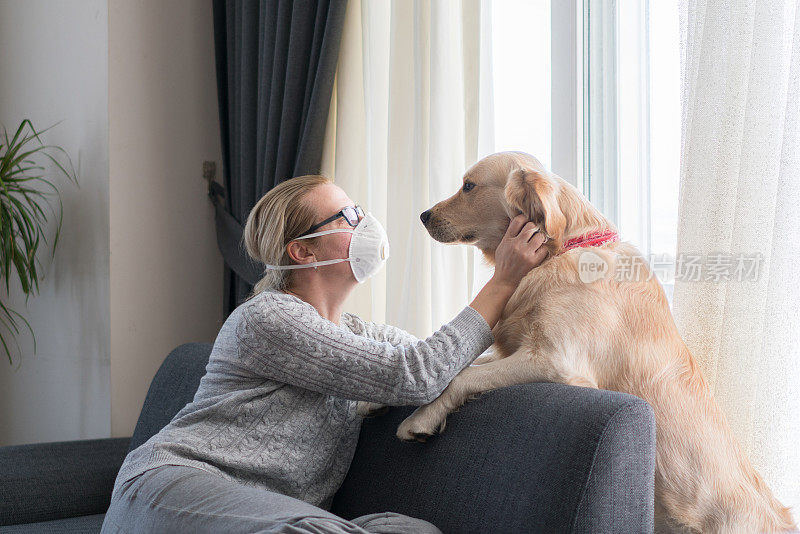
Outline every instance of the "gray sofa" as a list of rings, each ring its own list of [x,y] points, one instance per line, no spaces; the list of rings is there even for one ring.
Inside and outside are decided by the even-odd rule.
[[[331,511],[347,519],[371,512],[394,511],[426,519],[446,533],[599,532],[653,532],[653,497],[655,446],[655,426],[652,408],[640,398],[621,393],[547,383],[537,383],[507,387],[483,394],[450,416],[445,433],[422,443],[404,443],[395,437],[396,426],[415,408],[397,406],[382,416],[365,419],[350,472],[335,498]],[[114,438],[0,447],[0,532],[98,532],[108,505],[116,473],[127,453],[159,430],[193,397],[209,357],[211,344],[189,343],[177,347],[167,357],[152,382],[132,438]]]

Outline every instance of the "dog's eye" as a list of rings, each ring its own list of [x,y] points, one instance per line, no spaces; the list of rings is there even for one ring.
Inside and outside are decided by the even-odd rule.
[[[464,192],[468,192],[474,188],[475,184],[470,182],[465,182],[463,185],[463,190]]]

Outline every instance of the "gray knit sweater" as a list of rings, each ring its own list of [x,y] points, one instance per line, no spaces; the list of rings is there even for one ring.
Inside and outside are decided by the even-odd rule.
[[[313,306],[292,295],[268,289],[237,307],[225,321],[216,339],[204,374],[194,398],[161,431],[127,455],[115,482],[114,493],[126,481],[147,470],[167,463],[199,468],[232,480],[277,492],[329,509],[334,495],[345,478],[356,447],[362,418],[356,414],[356,402],[362,400],[391,405],[423,405],[438,397],[455,375],[491,345],[494,339],[488,324],[478,312],[467,305],[456,317],[423,341],[400,329],[363,321],[355,315],[342,313],[340,326],[320,316]]]

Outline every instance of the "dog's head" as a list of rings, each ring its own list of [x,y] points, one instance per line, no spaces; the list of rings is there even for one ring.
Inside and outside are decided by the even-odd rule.
[[[570,184],[555,174],[548,172],[534,156],[520,152],[504,152],[491,155],[479,161],[464,174],[460,191],[421,214],[421,220],[432,237],[439,242],[473,244],[491,261],[512,217],[522,213],[546,232],[549,239],[546,245],[552,254],[558,252],[565,240],[586,230],[610,226],[609,222]]]

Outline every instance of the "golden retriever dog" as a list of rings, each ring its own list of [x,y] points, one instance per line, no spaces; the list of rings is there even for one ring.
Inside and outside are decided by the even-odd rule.
[[[636,247],[618,240],[614,226],[572,185],[549,171],[533,156],[519,152],[504,152],[485,157],[466,172],[461,189],[420,216],[429,234],[439,242],[475,245],[490,263],[511,218],[523,212],[546,233],[550,256],[523,279],[493,330],[496,342],[491,351],[460,372],[436,401],[420,407],[399,426],[397,436],[404,440],[422,440],[444,429],[447,415],[481,392],[514,384],[543,381],[626,392],[646,400],[654,410],[657,428],[656,443],[655,509],[657,526],[693,532],[769,532],[796,529],[788,508],[780,504],[740,448],[712,395],[703,374],[678,333],[663,288]]]

